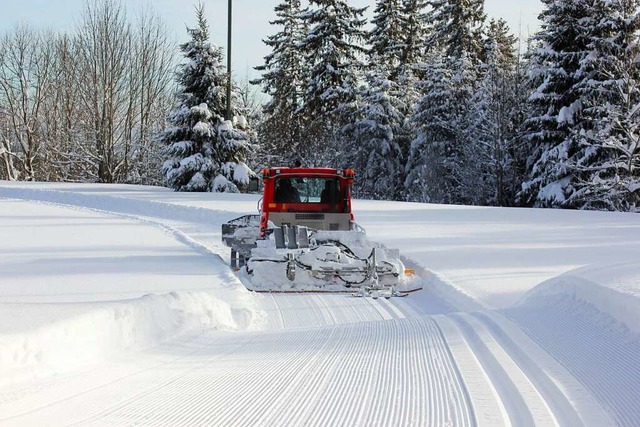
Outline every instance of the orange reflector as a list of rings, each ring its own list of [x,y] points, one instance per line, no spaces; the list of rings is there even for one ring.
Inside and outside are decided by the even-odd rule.
[[[405,269],[404,272],[405,275],[408,276],[414,276],[415,274],[415,270],[413,269]]]
[[[276,203],[269,203],[269,208],[275,208],[277,206]]]

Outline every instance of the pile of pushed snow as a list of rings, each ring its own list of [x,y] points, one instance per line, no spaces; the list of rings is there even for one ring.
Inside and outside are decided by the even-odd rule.
[[[124,350],[136,350],[151,346],[195,329],[252,330],[261,328],[265,321],[266,314],[259,308],[254,297],[246,290],[233,289],[222,295],[205,292],[175,292],[161,295],[149,294],[133,300],[95,303],[60,304],[2,304],[2,316],[7,322],[0,333],[0,384],[20,379],[26,376],[69,371],[79,366],[107,358]],[[24,323],[7,321],[9,318],[20,318],[36,329],[24,330]],[[37,319],[26,318],[32,316]]]
[[[547,280],[524,295],[515,308],[548,305],[551,299],[556,302],[560,300],[566,304],[587,304],[617,321],[634,334],[640,334],[640,264],[619,264],[604,266],[592,266],[576,269],[554,278]]]
[[[451,306],[451,310],[470,312],[488,309],[481,301],[476,299],[464,290],[442,275],[436,272],[420,268],[418,264],[415,264],[416,275],[421,281],[420,287],[429,290]],[[432,298],[431,294],[425,294],[424,298]],[[425,307],[428,302],[428,300],[424,302]]]
[[[0,190],[0,197],[30,200],[67,205],[121,214],[175,220],[180,220],[207,224],[221,222],[229,215],[213,210],[195,206],[186,206],[175,203],[156,200],[137,199],[127,192],[123,195],[111,194],[107,192],[83,193],[79,190],[64,190],[64,185],[60,188],[49,186],[39,188],[32,184],[27,187],[8,185],[13,183],[4,183]],[[161,194],[161,189],[153,189]],[[88,184],[84,184],[87,188],[91,188]]]

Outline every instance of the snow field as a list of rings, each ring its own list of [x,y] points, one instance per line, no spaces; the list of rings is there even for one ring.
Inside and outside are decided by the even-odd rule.
[[[23,214],[19,217],[4,216],[4,245],[11,245],[0,260],[0,384],[14,383],[29,377],[63,373],[114,355],[124,350],[139,350],[177,336],[191,329],[256,329],[264,320],[264,313],[253,301],[253,296],[234,277],[219,257],[175,228],[138,217],[106,215],[87,207],[62,207],[51,202],[37,201],[36,211],[47,216],[45,221],[33,214],[34,205],[20,201],[3,199],[2,207]],[[207,256],[214,267],[203,268],[194,252]],[[183,270],[192,275],[183,283],[179,276]],[[121,234],[122,228],[127,233],[124,239]],[[194,280],[193,273],[200,276]]]
[[[487,209],[360,201],[355,213],[371,239],[399,249],[406,266],[415,268],[424,290],[403,298],[373,300],[342,295],[292,295],[248,293],[224,264],[228,249],[220,244],[220,223],[255,210],[256,197],[233,195],[183,195],[146,187],[13,183],[0,183],[0,196],[40,201],[36,209],[66,210],[70,223],[99,220],[94,215],[118,219],[113,233],[130,235],[132,248],[150,243],[149,264],[161,273],[138,272],[144,258],[129,247],[128,282],[110,272],[109,250],[95,242],[89,246],[95,258],[86,269],[96,273],[91,282],[72,275],[69,265],[56,272],[37,268],[55,245],[30,246],[29,241],[0,246],[8,256],[1,260],[0,293],[0,317],[17,319],[0,327],[0,340],[17,336],[12,353],[0,360],[0,367],[14,376],[15,384],[0,385],[0,425],[42,424],[51,420],[94,425],[284,425],[551,425],[634,426],[640,420],[637,366],[640,362],[639,320],[640,268],[635,260],[640,239],[637,217],[602,213]],[[78,347],[70,363],[47,367],[59,349],[41,331],[60,336],[65,330],[82,332],[68,337],[69,352]],[[20,259],[9,254],[18,244],[40,278],[20,271]],[[22,202],[21,215],[3,217],[3,223],[16,224],[35,204]],[[65,290],[63,294],[47,293],[39,279]],[[88,337],[90,321],[101,331],[93,344]],[[170,275],[175,291],[168,293],[159,278]],[[28,293],[8,283],[27,284]],[[32,380],[21,383],[18,373]],[[20,347],[18,337],[30,345]]]
[[[619,277],[622,273],[628,277],[629,289],[638,289],[640,271],[620,271],[620,265],[637,263],[637,257],[640,252],[640,225],[636,214],[605,212],[539,209],[500,208],[409,203],[386,203],[364,200],[353,200],[356,219],[367,231],[373,240],[380,241],[389,247],[398,248],[403,256],[434,272],[445,281],[487,308],[505,308],[517,303],[524,294],[543,282],[578,268],[592,267],[591,276],[595,276],[597,270],[603,270],[606,279]]]

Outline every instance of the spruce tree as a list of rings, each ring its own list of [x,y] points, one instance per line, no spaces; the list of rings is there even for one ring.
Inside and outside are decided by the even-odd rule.
[[[516,38],[511,34],[504,20],[492,20],[488,26],[483,48],[483,62],[480,68],[481,77],[471,103],[470,118],[469,122],[471,138],[466,148],[465,182],[472,183],[473,193],[472,198],[474,204],[508,206],[514,203],[518,176],[516,155],[519,142],[519,134],[522,117],[520,105],[527,101],[520,93],[517,86],[519,81],[518,59],[515,52]]]
[[[416,129],[416,136],[411,144],[407,167],[407,177],[405,181],[407,196],[410,200],[450,203],[475,203],[477,194],[473,187],[478,179],[468,172],[470,163],[475,161],[472,149],[475,138],[470,129],[472,105],[472,98],[476,90],[479,72],[478,67],[481,57],[481,31],[483,24],[482,1],[432,0],[427,3],[433,8],[428,13],[428,19],[432,26],[427,47],[430,58],[419,74],[422,80],[419,87],[423,95],[416,106],[412,121]]]
[[[159,137],[159,141],[165,145],[165,154],[167,159],[162,166],[162,171],[169,186],[177,191],[238,191],[237,185],[246,184],[250,173],[242,161],[250,147],[245,133],[234,129],[224,118],[226,111],[226,73],[222,64],[222,53],[220,48],[209,42],[208,24],[204,15],[204,8],[201,4],[196,10],[198,24],[197,28],[187,30],[192,40],[179,46],[186,60],[180,67],[176,77],[181,88],[178,94],[178,106],[170,114],[168,118],[170,125]]]
[[[305,89],[302,108],[305,124],[305,135],[310,143],[303,147],[312,163],[335,163],[336,153],[341,151],[343,146],[340,140],[341,128],[352,111],[357,92],[358,76],[364,66],[362,60],[365,50],[361,44],[367,36],[363,28],[365,21],[362,17],[365,8],[351,8],[346,0],[309,0],[311,9],[302,15],[309,27],[308,33],[299,46],[306,54],[305,59],[308,69],[304,81]]]
[[[354,123],[347,126],[345,131],[348,135],[350,158],[354,167],[359,171],[356,178],[358,182],[356,189],[358,197],[376,199],[398,199],[402,193],[402,187],[401,152],[394,132],[402,126],[402,118],[398,111],[397,104],[397,83],[372,72],[367,75],[367,84],[359,101],[359,108],[355,115],[356,119]]]
[[[484,0],[429,0],[428,3],[431,8],[428,19],[432,26],[429,43],[432,47],[440,47],[447,56],[459,58],[465,56],[475,62],[479,58],[482,47],[482,34],[484,22],[486,18],[484,11]]]
[[[465,58],[458,59],[434,55],[422,71],[425,77],[420,83],[420,90],[424,94],[417,104],[412,120],[417,134],[411,145],[406,171],[407,175],[405,182],[407,199],[412,201],[446,203],[469,203],[468,195],[469,189],[464,186],[462,180],[465,164],[464,145],[469,139],[468,131],[469,127],[467,112],[470,108],[473,81],[469,78],[475,76],[472,64]]]
[[[372,97],[371,91],[381,90],[380,99],[386,99],[389,105],[393,107],[394,118],[389,121],[393,138],[392,145],[400,151],[393,160],[402,164],[399,174],[395,179],[401,183],[404,182],[405,161],[408,155],[411,142],[416,136],[410,119],[413,112],[413,108],[419,97],[417,86],[416,65],[424,59],[424,47],[423,40],[426,34],[424,0],[378,0],[372,21],[373,27],[369,34],[369,42],[371,46],[369,53],[369,83],[375,86],[365,90],[363,95],[368,101],[360,99],[358,104],[367,108]],[[384,197],[397,199],[402,197],[403,191],[395,184]],[[393,174],[398,171],[395,165],[389,173]],[[371,78],[378,75],[379,79]]]
[[[579,154],[579,145],[575,137],[593,125],[582,117],[583,97],[579,88],[583,77],[583,62],[589,55],[590,36],[585,27],[591,19],[592,10],[588,0],[542,0],[546,7],[541,14],[542,29],[535,39],[537,45],[532,56],[532,77],[536,88],[530,97],[532,115],[526,121],[526,137],[531,147],[531,153],[527,161],[527,177],[519,194],[521,203],[541,207],[562,207],[576,190],[577,177],[571,165]]]
[[[385,70],[387,74],[395,75],[402,62],[402,55],[405,43],[404,21],[402,0],[377,0],[372,21],[372,28],[368,35],[368,39],[370,47],[369,52],[369,63],[370,67],[374,66],[378,69]]]
[[[583,77],[577,86],[582,98],[582,117],[593,125],[573,130],[572,135],[578,145],[578,152],[569,164],[576,177],[576,191],[569,196],[565,205],[570,207],[630,211],[640,211],[640,107],[640,66],[636,59],[640,54],[640,0],[613,1],[596,0],[592,4],[591,19],[583,21],[590,40],[588,45],[590,54],[580,63]]]
[[[431,29],[427,27],[428,18],[426,10],[427,4],[427,0],[402,0],[401,28],[402,38],[400,57],[400,68],[397,74],[403,74],[406,76],[408,72],[412,72],[415,65],[424,61],[427,49],[425,42]]]
[[[274,8],[277,18],[270,24],[281,26],[280,31],[264,40],[265,44],[271,48],[271,52],[264,58],[264,64],[255,69],[264,72],[261,77],[251,82],[262,85],[262,91],[271,97],[263,109],[265,116],[260,129],[262,151],[275,162],[281,164],[291,164],[295,158],[299,157],[298,148],[301,140],[302,130],[302,123],[300,109],[302,101],[304,60],[302,51],[298,45],[306,35],[305,25],[301,18],[301,5],[300,0],[285,0]]]
[[[299,47],[306,53],[305,61],[310,70],[306,80],[306,91],[304,95],[304,107],[311,113],[323,117],[329,116],[337,111],[341,104],[348,103],[354,99],[357,82],[357,71],[363,68],[361,56],[365,51],[361,43],[365,40],[366,34],[363,29],[365,21],[362,17],[365,9],[351,7],[345,0],[310,0],[310,5],[315,8],[305,13],[304,17],[310,29]]]

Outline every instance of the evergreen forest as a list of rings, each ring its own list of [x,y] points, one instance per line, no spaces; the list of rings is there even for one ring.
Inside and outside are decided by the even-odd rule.
[[[355,8],[345,0],[280,0],[275,7],[271,34],[263,40],[270,52],[256,69],[259,77],[247,82],[228,78],[224,49],[212,40],[203,4],[196,7],[181,44],[171,41],[165,23],[151,9],[131,17],[117,0],[104,0],[86,4],[73,33],[56,33],[19,24],[0,35],[0,179],[144,184],[166,186],[178,191],[245,191],[249,178],[265,166],[309,165],[356,169],[355,198],[476,205],[608,210],[636,212],[640,209],[640,0],[542,0],[539,31],[527,37],[515,33],[503,19],[486,17],[483,0],[372,0],[370,8]]]

